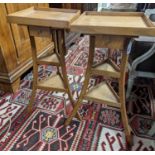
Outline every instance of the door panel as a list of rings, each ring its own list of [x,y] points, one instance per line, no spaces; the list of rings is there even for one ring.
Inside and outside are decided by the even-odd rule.
[[[27,60],[31,57],[31,50],[30,41],[28,33],[28,30],[26,26],[20,26],[16,24],[11,24],[12,31],[15,43],[17,54],[16,52],[18,61],[19,64]],[[6,6],[8,14],[11,13],[28,8],[34,6],[44,7],[48,7],[48,4],[39,4],[27,3],[22,4],[20,3],[16,4],[7,3]],[[49,44],[51,39],[40,38],[36,38],[37,46],[37,50],[38,52],[42,50],[43,48]]]
[[[16,64],[17,59],[16,54],[16,50],[14,44],[14,42],[12,36],[10,25],[7,21],[6,18],[7,13],[6,10],[5,5],[6,4],[2,3],[0,5],[0,72],[6,73],[12,70],[17,67],[17,62]],[[7,63],[8,62],[10,63]]]

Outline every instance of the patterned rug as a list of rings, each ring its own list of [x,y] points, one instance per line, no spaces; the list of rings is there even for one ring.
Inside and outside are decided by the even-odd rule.
[[[30,114],[27,113],[26,108],[31,95],[32,81],[32,72],[30,72],[21,81],[20,89],[14,94],[4,93],[0,90],[0,150],[33,150],[37,151],[42,150],[48,151],[79,150],[83,150],[92,151],[96,150],[100,151],[115,150],[126,150],[124,130],[119,109],[84,100],[82,105],[79,110],[80,113],[83,118],[83,121],[78,121],[75,117],[72,121],[71,124],[66,127],[64,126],[64,122],[72,109],[70,102],[68,99],[68,95],[64,93],[43,91],[44,90],[38,90],[36,95],[34,111]],[[134,142],[131,150],[155,150],[155,130],[154,107],[154,99],[151,87],[152,83],[146,79],[138,79],[133,88],[130,101],[127,101],[127,110],[131,126],[134,133]],[[89,39],[86,35],[85,37],[78,38],[74,45],[69,49],[66,58],[68,77],[74,99],[77,100],[81,90],[84,78],[85,69],[87,64],[88,55]],[[39,67],[39,78],[43,79],[56,72],[56,68],[55,67],[43,65]],[[94,63],[98,63],[107,57],[107,49],[102,49],[96,48]],[[89,88],[90,88],[106,79],[100,76],[95,76],[90,79],[89,84]],[[116,50],[112,56],[113,60],[119,65],[121,57],[120,52]],[[118,84],[115,79],[109,79],[109,81],[117,92]]]

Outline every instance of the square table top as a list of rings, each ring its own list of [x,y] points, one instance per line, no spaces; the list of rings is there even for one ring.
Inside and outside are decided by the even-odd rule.
[[[7,16],[8,20],[10,23],[14,23],[24,25],[30,25],[41,26],[58,28],[62,28],[67,29],[70,27],[70,23],[75,20],[75,19],[79,17],[80,13],[80,11],[79,10],[69,9],[65,9],[49,8],[45,8],[31,7],[27,9],[26,9],[13,13],[12,13]]]
[[[84,33],[87,34],[103,34],[120,35],[137,36],[142,35],[151,36],[155,36],[155,27],[153,23],[146,17],[144,13],[138,12],[100,12],[92,11],[88,11],[86,12],[85,12],[71,24],[71,31]]]

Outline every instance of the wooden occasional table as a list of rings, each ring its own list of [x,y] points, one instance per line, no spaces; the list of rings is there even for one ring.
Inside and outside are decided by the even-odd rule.
[[[66,54],[65,41],[64,34],[65,30],[69,30],[71,22],[78,18],[80,14],[80,10],[65,9],[43,8],[38,8],[32,7],[27,9],[11,14],[8,15],[8,21],[11,23],[15,23],[20,25],[24,25],[28,26],[31,44],[32,49],[33,67],[33,88],[29,106],[28,107],[29,112],[33,111],[32,110],[36,92],[37,89],[42,89],[51,91],[55,91],[64,92],[68,93],[69,98],[73,106],[74,101],[72,97],[67,77],[67,75],[65,63],[65,52]],[[36,52],[35,36],[36,37],[51,37],[51,38],[54,43],[54,51],[49,50],[48,54],[38,58]],[[38,78],[38,65],[44,65],[42,64],[57,66],[57,74],[51,77],[49,77],[44,80],[39,81]],[[59,71],[59,67],[61,67],[61,71]]]
[[[127,144],[131,144],[132,140],[131,135],[131,128],[129,127],[127,115],[126,111],[125,98],[125,76],[128,60],[128,55],[132,46],[132,38],[141,35],[151,36],[155,36],[155,28],[151,22],[147,18],[143,13],[125,12],[84,12],[80,17],[71,24],[71,31],[78,32],[86,34],[89,34],[90,38],[88,65],[86,71],[85,78],[82,90],[78,100],[71,114],[67,120],[66,119],[65,125],[68,125],[77,112],[81,104],[83,99],[91,100],[96,102],[106,104],[115,107],[120,108],[123,123],[125,131],[126,139]],[[120,68],[114,63],[110,57],[106,60],[99,64],[94,66],[93,62],[95,47],[113,49],[120,49],[122,52],[122,58]],[[97,85],[93,88],[87,91],[89,80],[92,75],[102,75],[108,77],[117,78],[119,82],[119,94],[116,93],[108,82],[103,82]]]

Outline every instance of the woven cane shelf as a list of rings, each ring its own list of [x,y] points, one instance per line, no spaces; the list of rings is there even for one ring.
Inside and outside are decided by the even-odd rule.
[[[53,90],[62,92],[66,92],[66,90],[63,83],[63,80],[60,75],[56,74],[57,75],[54,75],[46,79],[39,81],[38,82],[37,87],[38,89],[42,89],[52,91]]]
[[[61,66],[60,61],[59,63],[59,59],[57,55],[58,54],[53,53],[52,54],[43,56],[38,59],[37,62],[38,64],[43,65],[43,64],[57,66]]]
[[[93,66],[91,70],[91,74],[96,75],[102,75],[104,76],[116,78],[120,78],[120,69],[109,59],[106,60],[95,66]]]
[[[87,92],[84,98],[84,99],[91,100],[95,101],[102,104],[106,104],[110,106],[119,107],[120,107],[119,98],[111,86],[107,82],[103,82],[97,85]]]

